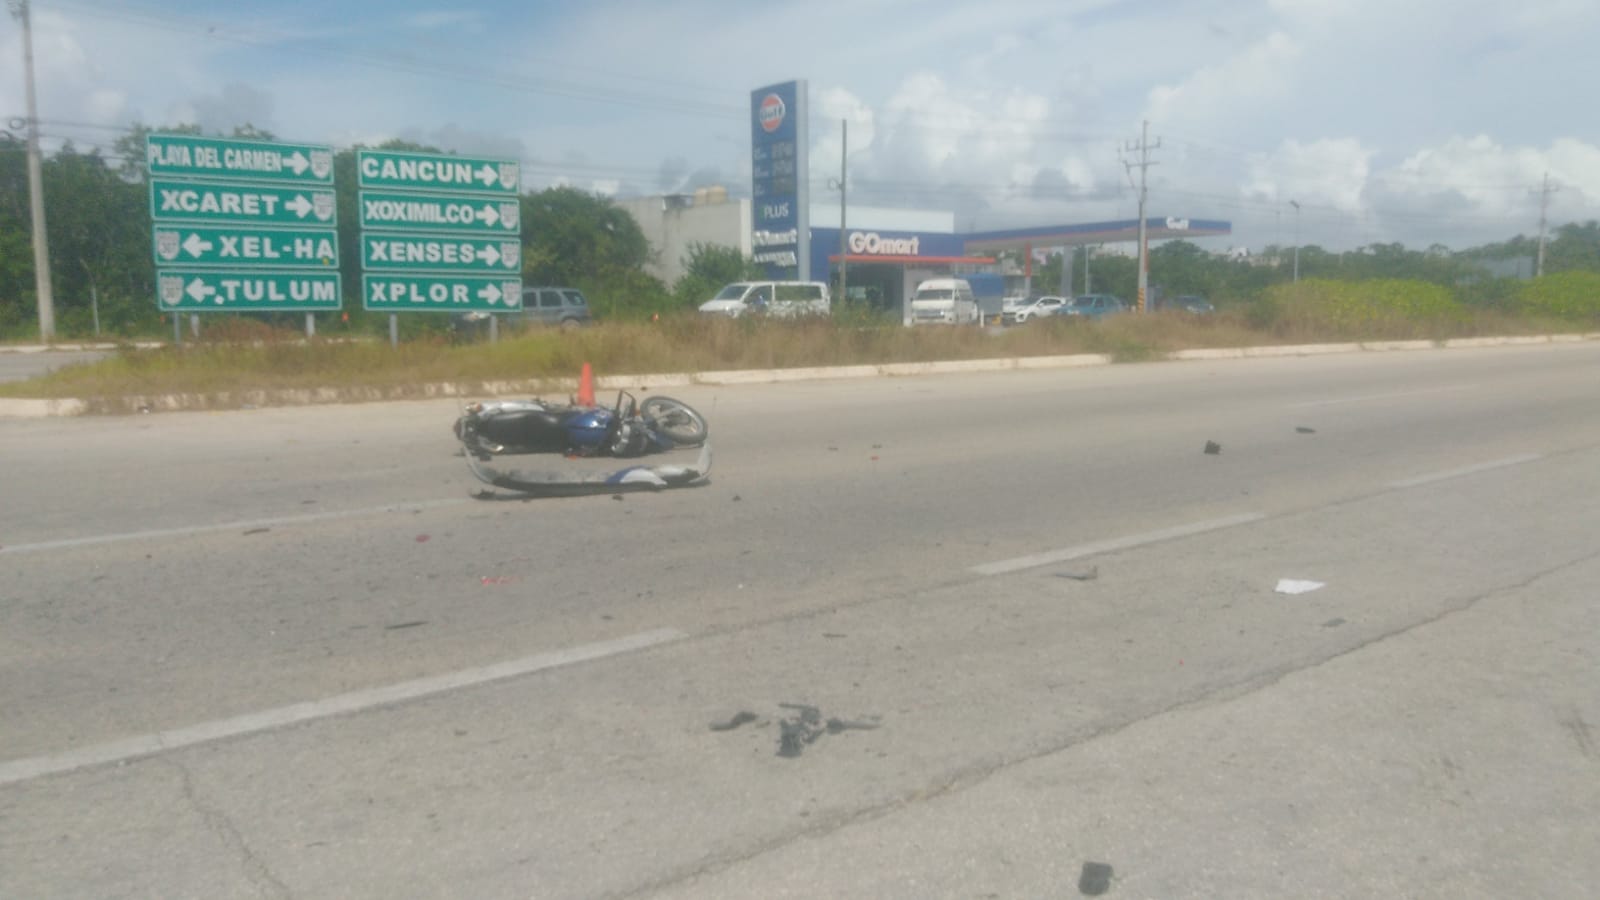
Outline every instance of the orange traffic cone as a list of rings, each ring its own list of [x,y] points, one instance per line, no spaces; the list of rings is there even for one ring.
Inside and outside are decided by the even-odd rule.
[[[592,371],[590,363],[584,361],[581,371],[577,400],[579,405],[590,406],[595,405],[595,398]]]

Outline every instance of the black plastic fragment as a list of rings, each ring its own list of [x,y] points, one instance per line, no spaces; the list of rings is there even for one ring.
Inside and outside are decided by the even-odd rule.
[[[1093,862],[1084,862],[1078,886],[1081,893],[1088,896],[1099,896],[1108,892],[1113,874],[1113,868],[1108,864]]]
[[[744,724],[754,721],[759,717],[754,713],[747,711],[741,711],[725,722],[712,723],[710,729],[715,732],[721,732],[734,730]]]

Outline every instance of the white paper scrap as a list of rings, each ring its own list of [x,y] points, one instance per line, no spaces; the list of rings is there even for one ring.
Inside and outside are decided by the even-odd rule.
[[[1288,579],[1279,579],[1275,589],[1277,593],[1294,595],[1311,592],[1324,587],[1326,583],[1308,580]]]

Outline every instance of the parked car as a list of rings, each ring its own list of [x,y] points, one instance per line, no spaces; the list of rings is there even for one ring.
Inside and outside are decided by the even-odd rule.
[[[589,306],[580,290],[564,287],[523,287],[523,311],[508,317],[515,321],[571,328],[589,324],[593,321]]]
[[[1027,297],[1005,308],[1002,313],[1002,323],[1007,324],[1023,324],[1031,319],[1048,317],[1054,314],[1069,302],[1066,298],[1052,295]]]
[[[937,278],[923,281],[917,287],[910,302],[911,324],[977,324],[980,316],[978,301],[970,285],[964,278]]]
[[[827,315],[831,309],[828,286],[820,282],[752,281],[732,283],[721,289],[715,296],[698,307],[699,313],[737,318],[744,315],[771,315],[775,317],[788,317],[804,315]]]
[[[1202,315],[1211,313],[1215,311],[1214,306],[1201,296],[1195,295],[1181,295],[1175,297],[1163,304],[1163,308],[1193,314]]]
[[[1099,318],[1107,315],[1121,313],[1127,311],[1127,305],[1117,296],[1105,294],[1088,294],[1075,297],[1071,305],[1063,307],[1058,314]]]
[[[587,302],[579,289],[562,287],[524,287],[522,293],[522,309],[495,314],[502,326],[515,329],[538,325],[574,328],[593,323],[593,319]],[[459,337],[474,339],[486,337],[489,332],[490,312],[475,311],[452,316],[451,323],[453,329]]]

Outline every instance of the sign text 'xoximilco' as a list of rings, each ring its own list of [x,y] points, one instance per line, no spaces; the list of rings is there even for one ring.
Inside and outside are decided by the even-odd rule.
[[[517,200],[498,200],[480,197],[412,194],[362,191],[359,196],[362,228],[415,231],[452,231],[509,234],[520,233],[520,206]]]

